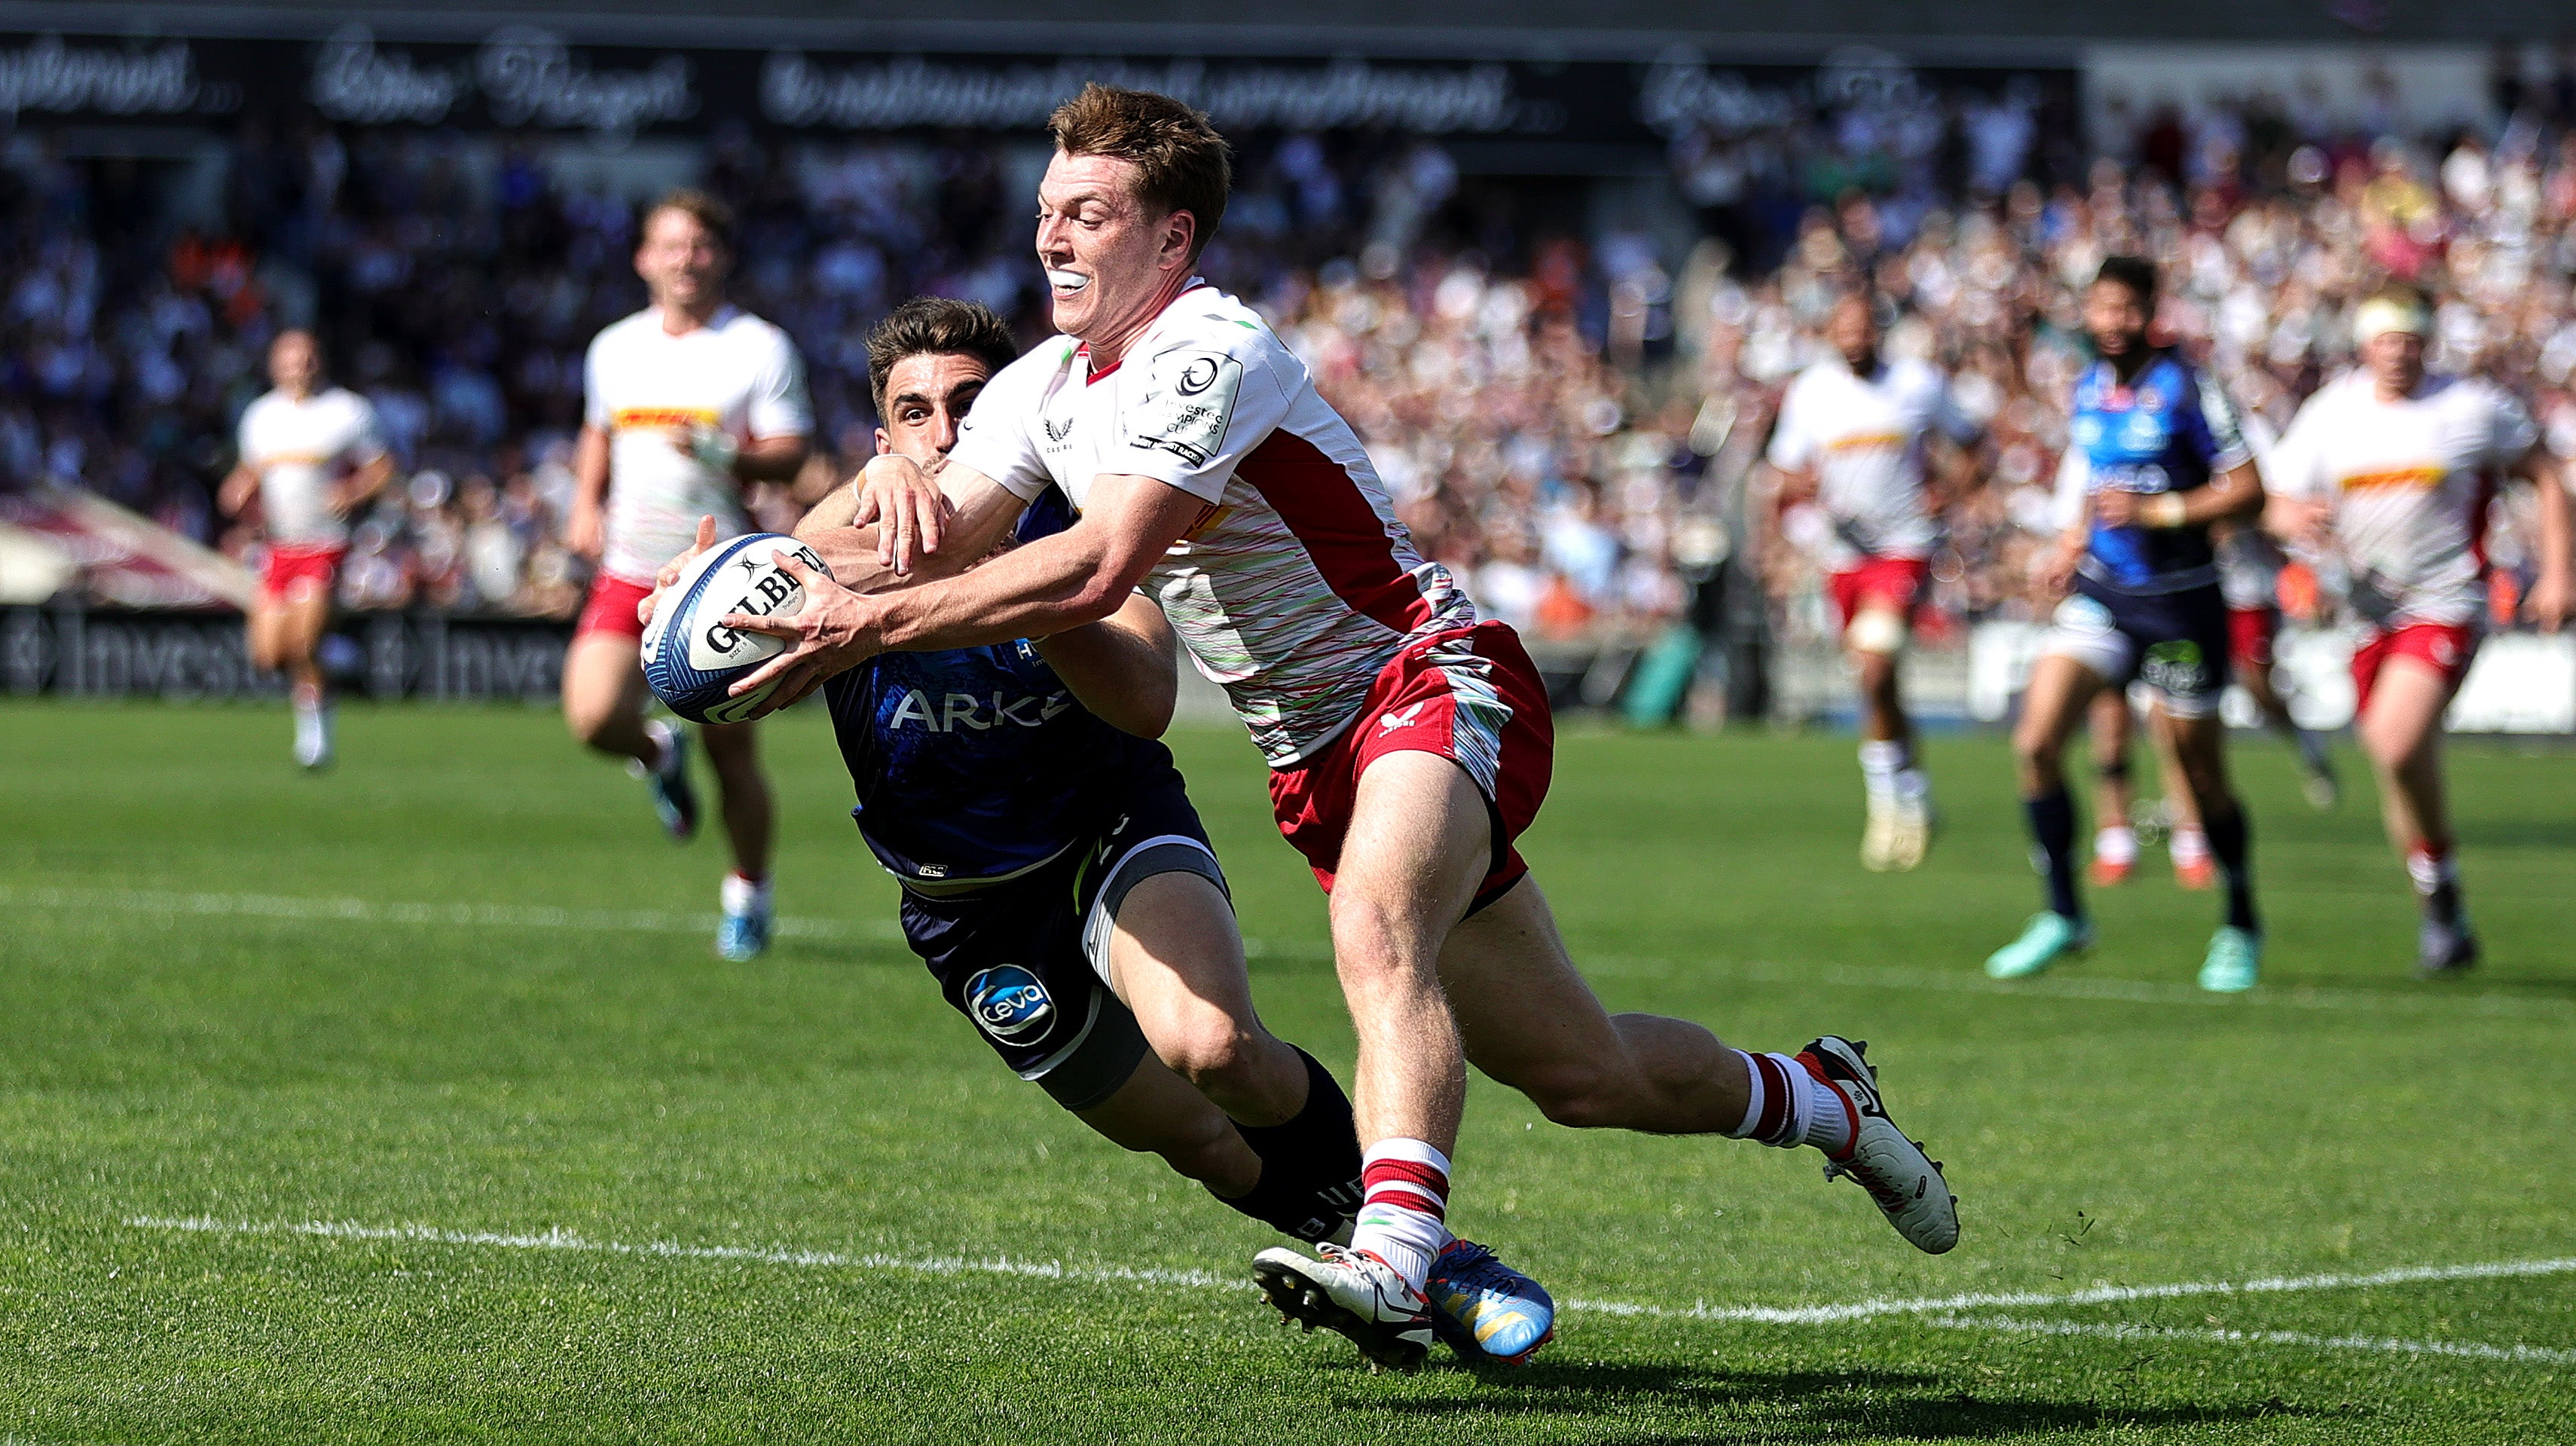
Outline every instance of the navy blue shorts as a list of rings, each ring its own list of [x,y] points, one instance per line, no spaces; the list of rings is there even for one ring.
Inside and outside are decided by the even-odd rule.
[[[2120,690],[2139,680],[2155,691],[2171,716],[2188,720],[2213,716],[2229,680],[2230,626],[2224,596],[2215,584],[2159,594],[2124,594],[2079,576],[2075,591],[2057,608],[2043,653],[2073,658]]]
[[[1125,1084],[1148,1049],[1133,1015],[1108,986],[1108,948],[1117,910],[1137,882],[1170,871],[1198,873],[1224,891],[1226,881],[1177,771],[1130,793],[1122,808],[1046,863],[1009,880],[929,896],[907,886],[899,915],[908,942],[938,981],[949,1003],[968,1017],[1008,1066],[1074,1111],[1096,1106]]]

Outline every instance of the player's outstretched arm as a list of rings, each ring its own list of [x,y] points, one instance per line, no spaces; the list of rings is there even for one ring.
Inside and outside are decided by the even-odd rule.
[[[934,579],[955,574],[998,546],[1027,504],[970,468],[941,468],[935,485],[908,459],[888,454],[873,459],[852,482],[818,503],[794,528],[795,535],[815,550],[843,586],[857,592],[872,592],[901,580]],[[897,486],[924,489],[939,497],[937,520],[955,544],[919,555],[916,568],[899,567],[882,504],[872,501],[870,481],[888,473],[898,474]],[[926,508],[918,505],[907,514],[918,526]]]
[[[2576,503],[2570,499],[2565,467],[2535,447],[2516,470],[2535,484],[2537,493],[2540,565],[2525,607],[2544,630],[2555,632],[2565,625],[2576,606],[2576,548]]]
[[[1121,730],[1140,737],[1158,738],[1169,728],[1177,697],[1177,641],[1158,604],[1139,592],[1106,619],[1039,640],[1039,650],[1084,708]]]
[[[736,696],[780,679],[761,712],[788,706],[827,678],[883,651],[932,651],[1051,635],[1106,618],[1120,607],[1164,553],[1206,514],[1208,504],[1156,478],[1105,474],[1093,485],[1084,516],[1065,532],[1036,540],[953,578],[905,589],[861,596],[789,558],[782,563],[806,589],[804,609],[790,617],[727,616],[724,626],[786,638],[792,647],[732,686]]]

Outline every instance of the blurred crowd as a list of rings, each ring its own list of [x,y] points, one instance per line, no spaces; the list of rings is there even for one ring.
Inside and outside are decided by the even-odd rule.
[[[2347,359],[2349,308],[2386,275],[2422,282],[2440,299],[2436,365],[2490,374],[2529,401],[2561,455],[2576,455],[2576,137],[2549,91],[2496,97],[2514,118],[2499,130],[2413,138],[2261,101],[2141,117],[2082,157],[2068,94],[2018,82],[1971,95],[1883,85],[1760,127],[1676,127],[1669,206],[1581,234],[1566,197],[1465,177],[1441,145],[1397,137],[1254,137],[1206,273],[1264,308],[1367,442],[1425,552],[1449,563],[1487,610],[1549,640],[1648,635],[1687,614],[1728,559],[1766,588],[1780,639],[1823,639],[1818,518],[1778,508],[1759,455],[1786,379],[1826,353],[1818,332],[1835,295],[1864,286],[1886,301],[1890,348],[1937,361],[1985,436],[1944,475],[1947,528],[1927,630],[2034,615],[2030,562],[2044,538],[2069,386],[2085,355],[2076,297],[2103,255],[2138,251],[2166,270],[2164,326],[2273,428]],[[588,577],[560,543],[587,340],[643,300],[629,267],[636,208],[508,138],[250,126],[230,143],[218,196],[175,218],[187,177],[148,162],[67,160],[22,128],[0,158],[0,488],[78,484],[244,558],[256,533],[210,509],[268,339],[281,324],[315,325],[342,381],[374,399],[402,479],[356,527],[345,603],[569,616]],[[895,301],[925,291],[983,300],[1044,334],[1022,203],[1043,151],[984,138],[782,147],[737,132],[711,141],[697,182],[734,203],[742,221],[736,300],[788,328],[806,359],[820,433],[805,477],[754,489],[754,515],[781,526],[871,450],[863,334]],[[2494,530],[2501,618],[2529,555],[2511,495]],[[2290,606],[2321,614],[2292,571]]]
[[[66,159],[30,128],[0,148],[0,489],[78,485],[248,561],[260,545],[255,527],[212,510],[242,409],[265,388],[264,348],[281,326],[310,326],[324,342],[333,378],[373,401],[403,479],[355,524],[341,601],[356,608],[423,606],[563,617],[577,609],[588,572],[561,544],[588,340],[645,299],[629,265],[638,214],[634,199],[551,171],[537,148],[449,133],[249,125],[221,153],[219,197],[191,196],[208,167],[127,159]],[[818,425],[816,461],[794,485],[755,488],[753,514],[779,526],[872,450],[864,335],[893,304],[923,291],[982,301],[1044,334],[1026,217],[1032,143],[968,138],[785,148],[737,132],[715,138],[692,182],[734,205],[741,229],[734,300],[788,329],[806,361]],[[1337,255],[1385,256],[1414,243],[1457,179],[1437,148],[1285,136],[1251,154],[1227,227],[1205,263],[1239,289],[1271,289]]]
[[[2351,362],[2350,313],[2363,295],[2391,276],[2424,285],[2438,300],[2434,368],[2491,377],[2530,405],[2558,457],[2576,459],[2576,129],[2546,125],[2526,108],[2495,138],[2464,130],[2432,144],[2360,131],[2301,135],[2242,111],[2216,111],[2189,128],[2160,111],[2127,155],[2097,158],[2078,184],[2016,180],[1993,198],[1901,216],[1859,192],[1810,211],[1784,264],[1760,279],[1717,279],[1686,305],[1682,329],[1700,394],[1764,417],[1788,375],[1827,352],[1818,332],[1834,297],[1856,286],[1876,291],[1894,319],[1888,348],[1932,360],[1952,373],[1956,395],[1986,436],[1946,483],[1947,542],[1936,559],[1932,626],[2038,616],[2031,565],[2053,529],[2050,502],[2072,380],[2089,356],[2078,322],[2079,293],[2105,255],[2127,252],[2154,258],[2165,277],[2162,336],[2214,368],[2262,438],[2286,428],[2300,401]],[[1791,641],[1827,636],[1818,555],[1826,527],[1805,508],[1772,509],[1757,469],[1747,516],[1768,533],[1752,540],[1783,631]],[[2493,624],[2511,627],[2535,560],[2531,494],[2508,489],[2489,524]],[[2295,561],[2281,584],[2284,609],[2302,621],[2331,622],[2336,604]]]

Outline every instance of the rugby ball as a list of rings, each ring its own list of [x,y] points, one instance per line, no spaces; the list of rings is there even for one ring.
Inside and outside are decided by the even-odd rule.
[[[676,714],[694,722],[722,724],[743,721],[769,697],[777,681],[735,697],[728,692],[731,685],[789,647],[785,639],[724,627],[721,620],[729,615],[792,616],[803,610],[802,584],[773,559],[782,552],[827,577],[830,570],[814,551],[790,536],[760,533],[733,538],[694,558],[664,595],[641,640],[642,666],[651,691]]]

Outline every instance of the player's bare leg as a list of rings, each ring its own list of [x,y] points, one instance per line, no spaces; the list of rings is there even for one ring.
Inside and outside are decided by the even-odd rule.
[[[2185,718],[2160,711],[2159,727],[2169,741],[2183,787],[2191,795],[2225,889],[2223,923],[2213,938],[2200,978],[2201,987],[2218,992],[2239,992],[2257,983],[2262,929],[2255,909],[2250,860],[2250,825],[2230,783],[2225,758],[2225,727],[2214,706],[2207,717]]]
[[[2160,698],[2149,701],[2147,734],[2157,761],[2168,832],[2167,847],[2177,882],[2184,889],[2197,891],[2211,889],[2219,879],[2198,790],[2191,786],[2188,771],[2177,750],[2175,724]]]
[[[2387,838],[2403,858],[2423,906],[2424,921],[2419,938],[2418,970],[2429,978],[2455,974],[2475,965],[2479,949],[2465,912],[2454,857],[2440,753],[2442,718],[2454,690],[2442,672],[2402,653],[2383,664],[2356,730],[2375,773]]]
[[[1785,1147],[1813,1145],[1827,1154],[1829,1179],[1849,1175],[1868,1189],[1897,1230],[1919,1248],[1940,1254],[1957,1241],[1956,1205],[1934,1163],[1888,1121],[1861,1046],[1827,1035],[1796,1056],[1745,1054],[1692,1021],[1641,1013],[1608,1014],[1574,966],[1536,879],[1527,878],[1453,931],[1441,955],[1441,976],[1455,1007],[1468,1058],[1479,1071],[1526,1094],[1551,1120],[1570,1126],[1620,1128],[1665,1134],[1720,1134]]]
[[[697,803],[687,770],[687,733],[679,725],[645,718],[647,688],[640,669],[640,644],[613,631],[577,634],[566,654],[561,699],[567,727],[575,739],[597,751],[626,761],[629,773],[646,782],[662,826],[676,840],[691,838],[697,825]]]
[[[575,637],[565,657],[561,699],[567,727],[576,740],[595,750],[651,768],[663,762],[662,744],[646,730],[644,708],[647,689],[641,674],[639,642],[616,633],[596,632]]]
[[[1128,1082],[1101,1104],[1075,1113],[1087,1126],[1128,1150],[1159,1155],[1175,1172],[1201,1183],[1221,1199],[1250,1195],[1260,1178],[1262,1162],[1225,1114],[1201,1092],[1159,1060],[1150,1056],[1139,1061]]]
[[[2094,777],[2094,834],[2089,879],[2096,888],[2114,887],[2125,881],[2133,870],[2139,851],[2130,745],[2133,717],[2124,692],[2106,687],[2094,694],[2087,711],[2089,743]]]
[[[1854,1174],[1907,1239],[1936,1254],[1956,1243],[1955,1205],[1934,1164],[1888,1123],[1860,1048],[1828,1035],[1797,1057],[1743,1055],[1695,1023],[1644,1014],[1609,1016],[1575,970],[1537,886],[1526,877],[1470,920],[1464,915],[1492,861],[1492,825],[1485,801],[1463,770],[1437,754],[1401,752],[1383,756],[1363,774],[1331,901],[1337,964],[1361,1039],[1360,1122],[1369,1191],[1352,1247],[1388,1266],[1385,1290],[1412,1285],[1445,1241],[1449,1159],[1461,1113],[1465,1061],[1525,1093],[1557,1123],[1681,1134],[1723,1134],[1787,1146],[1814,1143],[1828,1152],[1830,1174]]]
[[[2105,678],[2072,657],[2047,653],[2035,662],[2013,737],[2016,774],[2031,836],[2040,856],[2048,907],[2032,917],[2016,940],[1989,956],[1984,967],[1991,978],[2015,978],[2038,973],[2065,953],[2090,946],[2091,932],[2077,891],[2074,844],[2077,820],[2063,772],[2063,750],[2095,694],[2105,687]]]
[[[246,619],[246,647],[253,666],[264,671],[282,671],[287,677],[296,730],[295,756],[299,765],[312,770],[327,766],[332,755],[330,700],[318,658],[320,641],[328,625],[331,598],[320,582],[305,576],[291,582],[282,596],[263,595],[256,599]]]
[[[1255,1014],[1235,916],[1222,890],[1201,874],[1175,869],[1140,879],[1118,901],[1107,948],[1110,985],[1134,1015],[1158,1066],[1202,1098],[1194,1114],[1212,1114],[1255,1160],[1251,1173],[1198,1177],[1232,1207],[1307,1241],[1346,1237],[1347,1220],[1359,1207],[1361,1162],[1350,1102],[1322,1064],[1268,1032]]]
[[[1847,656],[1853,668],[1861,705],[1861,760],[1868,791],[1868,824],[1862,850],[1864,866],[1875,871],[1904,871],[1920,865],[1933,832],[1928,781],[1919,764],[1915,733],[1901,700],[1900,660],[1908,629],[1903,614],[1874,600],[1859,611],[1846,633]]]
[[[1426,1288],[1436,1259],[1454,1238],[1444,1224],[1450,1159],[1463,1106],[1465,1053],[1439,978],[1439,953],[1491,863],[1491,826],[1484,800],[1453,764],[1435,755],[1400,751],[1377,759],[1361,776],[1329,904],[1337,968],[1359,1040],[1354,1093],[1366,1193],[1348,1252],[1325,1248],[1319,1261],[1276,1249],[1255,1257],[1254,1276],[1282,1313],[1344,1333],[1375,1362],[1407,1370],[1419,1363],[1435,1337]]]
[[[774,805],[767,781],[759,766],[754,722],[723,725],[702,725],[700,733],[710,765],[718,780],[720,808],[734,862],[721,888],[722,919],[716,947],[725,958],[739,962],[755,957],[767,947],[771,928],[770,858],[774,833]]]
[[[1211,881],[1197,873],[1170,871],[1144,879],[1127,892],[1119,907],[1110,945],[1110,986],[1129,1006],[1157,1056],[1238,1123],[1273,1127],[1294,1118],[1306,1105],[1309,1075],[1300,1053],[1262,1028],[1253,1007],[1239,933],[1229,902]]]

